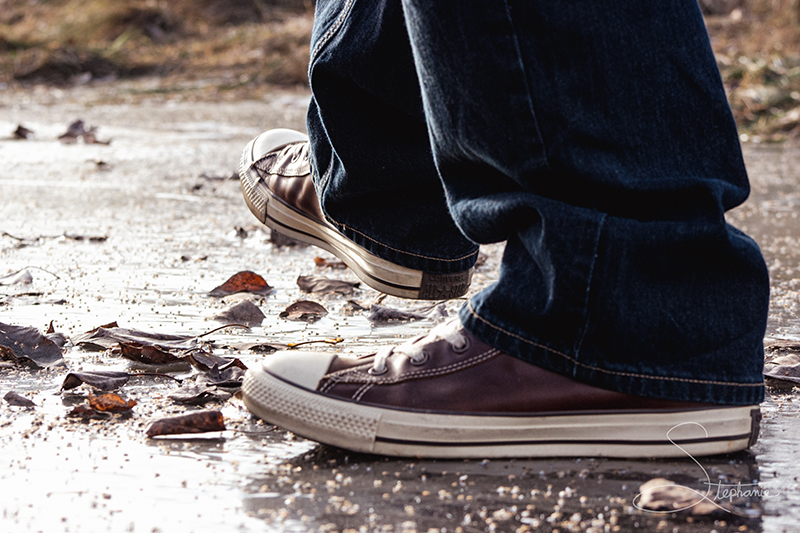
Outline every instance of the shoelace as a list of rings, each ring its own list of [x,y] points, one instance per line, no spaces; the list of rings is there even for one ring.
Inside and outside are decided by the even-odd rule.
[[[441,340],[448,342],[456,352],[464,352],[468,346],[468,339],[461,333],[461,325],[458,319],[454,319],[437,326],[428,333],[411,339],[400,345],[382,348],[377,351],[373,365],[369,372],[373,375],[381,375],[388,371],[387,362],[388,358],[394,354],[409,357],[411,364],[418,365],[425,363],[430,355],[424,350],[423,345]],[[426,338],[427,342],[421,342]]]

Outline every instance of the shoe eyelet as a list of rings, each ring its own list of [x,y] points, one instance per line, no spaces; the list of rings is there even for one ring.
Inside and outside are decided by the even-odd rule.
[[[460,354],[466,352],[470,347],[470,342],[469,338],[465,336],[464,338],[463,336],[464,341],[463,345],[459,346],[452,344],[451,345],[453,352]]]
[[[367,370],[367,373],[374,376],[377,376],[385,374],[388,372],[388,366],[384,366],[381,370],[377,370],[373,367]]]
[[[427,352],[423,351],[421,355],[418,359],[412,358],[409,360],[410,364],[416,366],[420,366],[425,364],[429,361],[430,357],[430,356]]]

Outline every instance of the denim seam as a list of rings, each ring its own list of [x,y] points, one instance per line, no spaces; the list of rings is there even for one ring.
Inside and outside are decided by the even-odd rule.
[[[325,45],[331,40],[333,36],[342,26],[350,11],[355,0],[348,0],[341,12],[330,28],[325,33],[316,44],[310,56],[309,71],[309,79],[310,75],[311,67],[318,54]]]
[[[598,256],[598,250],[601,236],[607,217],[606,213],[602,215],[596,235],[593,258],[589,272],[584,303],[584,314],[585,318],[583,327],[579,335],[574,348],[576,362],[580,356],[580,352],[587,332],[589,328],[589,323],[591,319],[589,311],[589,303],[594,271]],[[575,372],[572,373],[574,378]]]
[[[493,324],[489,321],[478,314],[472,306],[471,301],[468,301],[467,307],[472,316],[494,329],[528,344],[532,345],[562,357],[576,365],[596,371],[608,374],[629,377],[698,384],[731,386],[744,387],[762,387],[764,383],[743,383],[688,379],[665,376],[657,376],[625,372],[612,371],[580,362],[568,355],[538,343],[529,340]]]
[[[512,36],[518,59],[525,83],[525,87],[531,113],[533,117],[533,127],[538,138],[542,144],[542,154],[546,167],[552,170],[547,153],[547,145],[539,127],[539,122],[537,118],[536,106],[533,101],[528,72],[522,59],[522,52],[519,44],[519,40],[517,34],[517,30],[511,15],[511,10],[508,0],[504,0],[504,4],[508,21],[512,29]]]
[[[327,187],[333,168],[333,154],[332,152],[330,161],[328,166],[324,174],[320,177],[319,182],[319,190],[320,194],[317,195],[322,199],[322,193]]]
[[[478,253],[479,250],[458,258],[450,259],[427,256],[406,251],[395,248],[370,237],[362,232],[344,224],[339,223],[326,216],[327,219],[333,224],[340,227],[357,233],[366,239],[372,241],[372,242],[396,252],[420,258],[431,260],[447,262],[455,262],[464,260]]]

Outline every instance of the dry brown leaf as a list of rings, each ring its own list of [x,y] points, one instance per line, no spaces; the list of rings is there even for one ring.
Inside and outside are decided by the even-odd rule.
[[[13,406],[24,407],[35,407],[36,405],[33,401],[15,392],[11,391],[4,396],[4,400],[8,403]]]
[[[160,365],[164,365],[174,363],[179,361],[183,358],[174,355],[155,346],[144,345],[134,342],[129,343],[119,343],[123,357],[145,364]]]
[[[310,275],[308,276],[299,276],[297,280],[297,285],[303,292],[324,294],[329,293],[344,294],[342,295],[350,294],[361,284],[358,282],[351,282],[339,280],[333,280],[323,276]]]
[[[341,261],[331,261],[321,257],[315,257],[314,260],[316,266],[320,268],[342,269],[346,269],[347,265]]]
[[[305,300],[301,300],[293,303],[287,307],[284,311],[279,314],[279,317],[287,320],[313,322],[328,314],[328,311],[321,305],[315,302]]]
[[[248,300],[243,300],[222,312],[212,317],[213,320],[227,324],[239,324],[249,326],[257,326],[261,324],[266,317],[258,306]]]
[[[4,350],[0,352],[0,356],[18,363],[33,365],[39,368],[45,368],[64,364],[61,349],[56,343],[46,337],[36,328],[17,326],[0,323],[0,344],[11,350]]]
[[[107,391],[119,388],[126,384],[130,378],[129,374],[125,372],[107,371],[89,371],[85,372],[72,372],[67,374],[62,384],[61,390],[69,390],[77,387],[84,383],[99,390]]]
[[[96,411],[105,412],[119,412],[128,411],[134,407],[137,403],[135,400],[126,401],[118,395],[114,393],[107,393],[96,397],[90,394],[89,399],[89,406]]]
[[[207,432],[221,431],[225,431],[224,418],[221,412],[217,411],[202,411],[180,416],[160,419],[155,421],[147,428],[146,433],[148,437],[183,434],[191,434]]]
[[[209,294],[211,297],[221,297],[240,292],[247,292],[264,296],[268,295],[273,289],[262,276],[250,271],[243,271],[234,275],[221,285],[213,289]]]
[[[719,512],[724,512],[721,508],[710,501],[706,496],[706,492],[692,489],[663,478],[655,478],[641,485],[639,496],[633,501],[637,508],[655,512],[686,512],[694,516],[707,516]]]

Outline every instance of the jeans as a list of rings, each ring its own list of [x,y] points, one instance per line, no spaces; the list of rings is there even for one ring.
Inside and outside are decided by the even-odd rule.
[[[461,322],[476,337],[510,355],[598,387],[641,396],[731,405],[759,403],[763,398],[763,345],[769,297],[768,273],[757,243],[725,222],[724,212],[744,201],[750,190],[736,130],[696,1],[504,0],[317,0],[309,76],[313,96],[307,117],[313,178],[325,215],[348,237],[377,255],[408,267],[435,273],[460,272],[475,263],[478,243],[506,242],[498,282],[471,298],[460,311]]]

